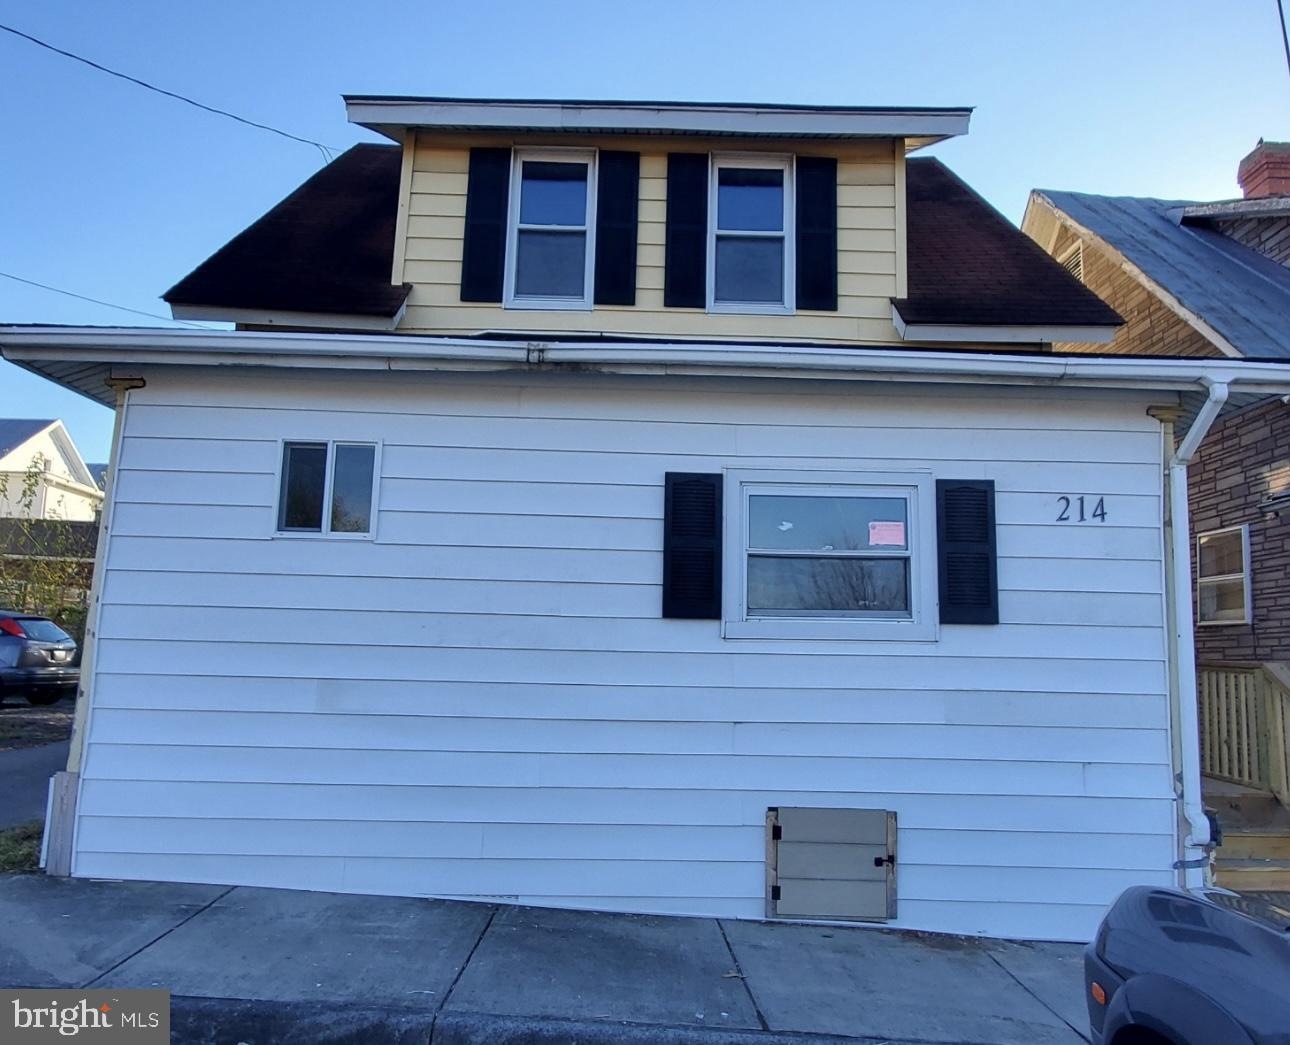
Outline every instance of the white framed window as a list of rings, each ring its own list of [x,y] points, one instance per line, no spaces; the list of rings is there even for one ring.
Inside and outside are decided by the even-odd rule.
[[[595,151],[558,149],[554,150],[514,150],[507,236],[504,306],[508,307],[547,309],[591,309],[593,300],[596,175]]]
[[[935,640],[938,626],[934,482],[929,474],[910,474],[754,471],[734,470],[726,472],[726,524],[723,581],[726,608],[723,634],[730,638]]]
[[[1197,599],[1198,623],[1202,625],[1248,624],[1251,620],[1249,529],[1247,524],[1200,533],[1197,537]]]
[[[322,536],[350,539],[371,539],[375,533],[377,484],[380,472],[380,447],[378,443],[318,440],[284,440],[281,445],[280,466],[278,481],[277,533],[282,536]]]
[[[708,310],[715,312],[787,314],[795,310],[793,163],[792,156],[768,156],[713,154],[710,166],[707,253]]]

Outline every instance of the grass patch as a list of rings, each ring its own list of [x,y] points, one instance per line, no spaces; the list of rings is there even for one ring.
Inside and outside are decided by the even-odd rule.
[[[33,871],[38,869],[43,823],[38,820],[0,831],[0,872],[16,872]]]

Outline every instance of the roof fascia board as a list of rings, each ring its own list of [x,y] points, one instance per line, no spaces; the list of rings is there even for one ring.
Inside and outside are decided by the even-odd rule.
[[[1182,208],[1182,218],[1184,223],[1203,222],[1216,219],[1232,219],[1290,216],[1290,199],[1283,197],[1269,197],[1256,199],[1225,201],[1190,205]]]
[[[1127,258],[1115,247],[1095,232],[1076,220],[1040,192],[1034,192],[1034,196],[1053,213],[1058,222],[1064,224],[1076,233],[1093,241],[1116,258],[1121,269],[1158,298],[1162,304],[1212,343],[1225,356],[1236,359],[1243,358],[1243,354],[1212,326],[1184,305],[1172,294]]]
[[[0,355],[31,368],[43,360],[101,362],[132,366],[159,363],[202,366],[233,365],[383,369],[494,369],[558,363],[613,367],[633,367],[671,373],[709,367],[715,373],[753,371],[787,377],[820,373],[863,380],[898,376],[925,382],[978,382],[1193,391],[1220,381],[1257,394],[1290,394],[1290,364],[1158,357],[1030,356],[906,349],[678,342],[646,343],[531,341],[523,343],[455,338],[228,331],[217,332],[136,328],[0,328]]]
[[[56,420],[49,433],[52,440],[77,480],[82,485],[97,489],[89,470],[61,420]]]
[[[434,129],[520,130],[538,132],[627,133],[670,133],[788,137],[924,138],[938,140],[967,133],[971,112],[969,108],[924,109],[830,108],[794,108],[709,105],[664,106],[645,103],[451,100],[354,97],[345,98],[349,121],[390,135],[390,128],[411,127]]]
[[[396,329],[406,310],[406,302],[392,316],[380,316],[276,310],[264,310],[182,304],[170,305],[172,316],[177,320],[197,320],[261,326],[297,327],[324,330],[386,331]]]
[[[1117,327],[1098,325],[985,325],[942,323],[907,323],[894,303],[892,307],[893,324],[904,341],[943,343],[1049,344],[1063,342],[1105,344],[1113,341]]]

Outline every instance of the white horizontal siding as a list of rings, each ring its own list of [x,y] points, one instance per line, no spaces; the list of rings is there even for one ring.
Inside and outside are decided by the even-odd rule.
[[[765,810],[775,804],[896,809],[901,829],[900,925],[1053,937],[1083,935],[1120,884],[1170,881],[1173,841],[1160,531],[1160,435],[1142,397],[1030,390],[939,390],[612,378],[378,375],[181,379],[159,371],[130,399],[107,566],[77,844],[76,873],[452,896],[500,896],[572,906],[756,916],[762,911]],[[663,473],[729,467],[923,472],[997,482],[1001,625],[943,628],[936,643],[722,641],[716,622],[660,620]],[[291,438],[379,439],[383,445],[376,541],[274,537],[278,441]],[[1059,523],[1057,496],[1105,497],[1106,522]]]

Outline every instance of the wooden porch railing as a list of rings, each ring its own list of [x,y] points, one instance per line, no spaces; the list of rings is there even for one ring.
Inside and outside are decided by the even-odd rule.
[[[1206,775],[1274,793],[1283,805],[1290,806],[1290,666],[1279,664],[1254,665],[1200,665],[1197,670],[1202,770]]]

